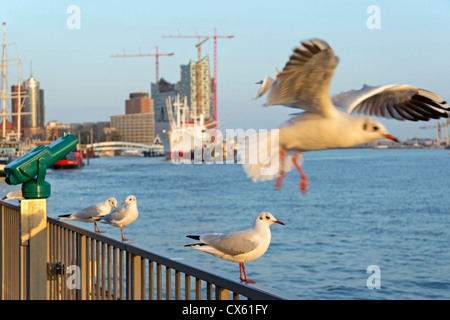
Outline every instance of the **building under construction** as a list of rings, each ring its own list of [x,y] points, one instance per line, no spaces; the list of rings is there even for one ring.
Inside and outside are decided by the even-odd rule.
[[[197,115],[203,114],[205,121],[212,121],[214,118],[212,100],[213,102],[213,91],[212,81],[210,73],[210,68],[209,57],[205,56],[199,63],[191,60],[188,64],[180,66],[180,81],[175,84],[169,83],[162,78],[156,83],[151,83],[151,96],[154,102],[155,118],[155,124],[156,134],[160,134],[164,130],[168,129],[168,122],[169,122],[166,103],[166,99],[170,98],[174,99],[178,95],[187,97],[190,108],[195,111]]]

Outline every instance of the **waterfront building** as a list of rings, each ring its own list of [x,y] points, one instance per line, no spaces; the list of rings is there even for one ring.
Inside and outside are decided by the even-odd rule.
[[[189,107],[198,117],[202,112],[206,121],[214,119],[212,100],[212,80],[210,76],[210,68],[209,57],[205,56],[199,63],[191,60],[188,64],[180,66],[180,81],[174,84],[168,82],[162,78],[156,83],[151,83],[151,96],[154,101],[155,123],[155,133],[161,136],[162,133],[170,129],[169,120],[167,109],[166,100],[170,97],[173,101],[178,95],[181,97],[187,96]],[[198,78],[199,73],[202,76]]]
[[[106,139],[106,132],[108,132],[110,125],[110,121],[102,121],[98,122],[78,123],[73,123],[69,124],[69,132],[77,136],[81,144],[87,144],[94,143],[102,141],[102,139]]]
[[[45,137],[46,138],[42,140],[52,141],[56,140],[62,136],[64,131],[69,132],[70,132],[70,125],[64,124],[60,121],[51,121],[49,122],[48,122],[45,128],[45,133],[46,131]]]
[[[209,59],[208,55],[198,62],[191,61],[186,65],[181,65],[181,78],[179,88],[180,96],[186,96],[191,110],[196,110],[197,116],[203,113],[205,120],[210,120],[214,118],[212,110],[212,81],[210,75],[210,68]]]
[[[128,100],[125,101],[125,114],[144,113],[153,112],[154,108],[154,100],[150,98],[149,99],[149,94],[146,92],[137,92],[135,93],[131,93]]]
[[[44,90],[40,88],[39,82],[31,75],[20,87],[22,98],[21,104],[23,105],[21,112],[26,112],[32,114],[22,115],[21,118],[21,131],[23,131],[23,138],[28,138],[40,140],[46,139],[45,120]],[[13,113],[18,112],[18,98],[13,98],[11,108]],[[12,126],[16,131],[18,128],[18,116],[12,116]],[[12,93],[17,94],[19,86],[14,84],[11,88]]]
[[[175,98],[178,93],[178,84],[171,84],[162,78],[156,83],[151,83],[151,96],[153,100],[154,104],[155,122],[159,123],[160,122],[169,122],[166,106],[166,99],[170,98]]]
[[[125,114],[121,115],[111,116],[111,125],[121,137],[123,141],[147,144],[151,145],[155,137],[155,117],[153,99],[148,98],[148,94],[138,93],[130,93],[130,99],[125,101]]]

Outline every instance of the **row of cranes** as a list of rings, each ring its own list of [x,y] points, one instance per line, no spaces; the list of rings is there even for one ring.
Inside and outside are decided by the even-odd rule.
[[[437,147],[440,147],[442,142],[442,128],[444,128],[445,134],[444,138],[445,144],[446,147],[450,146],[449,139],[449,135],[448,130],[449,120],[447,120],[442,123],[437,121],[437,125],[433,125],[423,126],[419,128],[422,129],[437,129],[437,136],[436,141]]]

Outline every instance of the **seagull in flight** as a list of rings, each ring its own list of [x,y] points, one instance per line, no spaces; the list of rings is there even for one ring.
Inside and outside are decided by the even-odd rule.
[[[329,94],[330,84],[339,60],[328,43],[319,39],[305,40],[296,48],[282,71],[275,70],[275,78],[265,77],[255,97],[256,99],[267,93],[267,100],[264,106],[280,105],[304,111],[295,114],[278,129],[277,134],[258,136],[249,147],[250,152],[265,147],[270,161],[250,160],[248,151],[240,153],[244,170],[253,181],[263,181],[277,178],[275,188],[281,189],[285,173],[296,167],[300,175],[299,189],[307,193],[307,177],[301,168],[304,152],[349,147],[381,139],[389,139],[399,143],[397,138],[388,133],[384,125],[369,116],[381,117],[403,121],[427,121],[431,119],[448,118],[450,107],[443,98],[430,91],[409,85],[395,85],[371,86],[365,85],[359,90],[348,91],[333,97]],[[268,170],[273,163],[277,163],[276,170]],[[365,116],[355,116],[361,113]]]

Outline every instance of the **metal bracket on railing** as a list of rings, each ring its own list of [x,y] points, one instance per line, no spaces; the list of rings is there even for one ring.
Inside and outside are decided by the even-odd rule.
[[[65,271],[64,264],[63,264],[59,262],[49,262],[51,263],[47,263],[47,270],[48,280],[53,280],[57,279],[57,276],[61,276],[64,275]]]

